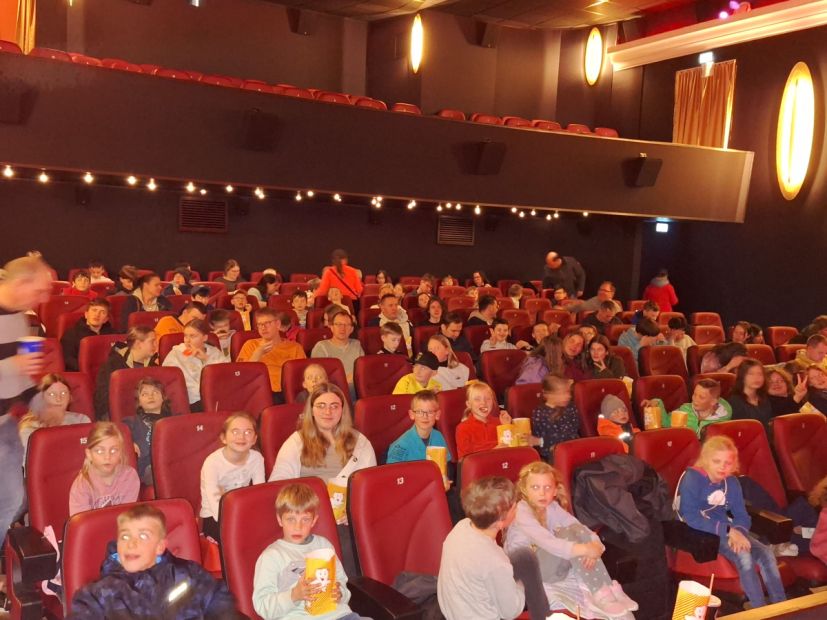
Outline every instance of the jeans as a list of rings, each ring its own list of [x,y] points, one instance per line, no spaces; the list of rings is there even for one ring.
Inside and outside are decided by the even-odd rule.
[[[767,590],[771,603],[785,601],[786,597],[775,556],[770,548],[757,540],[753,535],[746,534],[751,546],[749,551],[737,553],[730,549],[726,538],[722,538],[719,547],[719,553],[734,564],[738,572],[743,590],[753,607],[759,607],[767,604],[761,582],[755,570],[757,564]]]
[[[10,414],[0,416],[0,544],[4,539],[8,529],[18,516],[24,503],[23,460],[23,447],[18,432],[17,419]]]

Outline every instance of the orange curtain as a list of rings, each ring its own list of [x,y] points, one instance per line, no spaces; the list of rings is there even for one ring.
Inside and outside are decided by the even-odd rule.
[[[677,72],[675,82],[675,101],[673,121],[673,142],[686,144],[724,148],[728,147],[736,73],[736,60],[713,64],[710,68],[703,66]]]
[[[36,0],[1,0],[0,5],[0,39],[15,42],[20,46],[24,53],[28,53],[35,45],[36,4]]]

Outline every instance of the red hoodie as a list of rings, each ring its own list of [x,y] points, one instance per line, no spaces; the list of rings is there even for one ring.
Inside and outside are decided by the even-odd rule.
[[[678,301],[674,288],[669,282],[667,278],[663,278],[655,277],[650,283],[643,292],[643,299],[653,301],[658,304],[661,312],[671,312],[674,305],[677,305]]]

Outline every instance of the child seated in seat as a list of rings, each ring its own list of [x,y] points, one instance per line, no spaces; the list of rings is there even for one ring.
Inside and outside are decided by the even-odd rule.
[[[700,455],[695,465],[685,471],[679,482],[676,503],[677,516],[692,528],[717,535],[720,539],[718,553],[732,562],[738,573],[744,591],[753,609],[767,604],[761,582],[755,570],[756,564],[759,569],[771,603],[787,600],[775,557],[770,547],[762,543],[750,533],[751,519],[747,512],[739,480],[734,474],[738,468],[738,450],[732,440],[725,436],[709,437],[703,444]]]
[[[127,464],[123,437],[117,425],[111,422],[97,422],[86,439],[85,459],[81,470],[72,484],[69,495],[69,516],[85,511],[137,501],[140,489],[140,482],[136,469]]]
[[[222,354],[227,362],[231,362],[231,340],[236,331],[231,329],[230,324],[230,316],[228,310],[219,309],[212,312],[209,317],[210,328],[212,333],[216,335],[219,341]]]
[[[668,325],[669,332],[666,344],[678,347],[681,351],[686,362],[688,348],[697,344],[690,336],[686,334],[687,326],[686,319],[681,316],[669,318]]]
[[[296,395],[295,402],[297,403],[304,404],[312,391],[319,385],[328,382],[328,377],[326,371],[321,365],[313,363],[305,367],[303,374],[302,387],[304,388]]]
[[[684,404],[675,411],[683,412],[686,416],[676,415],[674,411],[668,415],[662,407],[662,426],[666,428],[676,426],[685,426],[693,430],[700,436],[702,428],[710,424],[730,420],[732,416],[732,410],[730,404],[724,399],[720,397],[721,387],[719,382],[713,379],[703,379],[696,384],[693,391],[691,403]],[[685,416],[686,422],[682,423]]]
[[[392,393],[395,394],[409,394],[413,395],[422,390],[440,391],[442,387],[435,377],[439,368],[439,361],[434,354],[428,351],[424,351],[418,355],[413,364],[413,371],[399,379]]]
[[[601,403],[600,413],[598,417],[597,429],[598,435],[603,436],[615,437],[623,442],[627,454],[634,434],[641,431],[631,423],[630,414],[624,402],[618,397],[613,394],[606,394]]]
[[[166,534],[166,520],[163,512],[148,503],[135,505],[117,516],[117,540],[108,544],[106,557],[101,568],[101,578],[77,591],[73,598],[69,620],[105,620],[117,618],[218,618],[239,619],[243,617],[236,610],[234,600],[223,581],[215,580],[208,572],[195,562],[176,557],[167,549]]]
[[[95,291],[91,290],[91,278],[89,272],[85,270],[80,270],[75,273],[70,287],[65,287],[62,291],[62,295],[73,296],[80,296],[85,297],[91,300],[95,299],[99,296]]]
[[[133,446],[138,459],[138,472],[142,483],[148,486],[153,486],[152,464],[151,459],[152,451],[151,447],[155,424],[159,419],[172,416],[171,403],[166,397],[164,386],[159,380],[148,376],[139,380],[136,387],[136,396],[137,406],[135,415],[126,417],[123,422],[130,430],[133,440]]]
[[[351,596],[347,588],[347,576],[339,558],[335,557],[335,582],[332,592],[332,597],[336,604],[335,610],[321,615],[311,615],[306,609],[322,590],[322,581],[319,576],[306,574],[306,557],[311,552],[319,550],[334,550],[332,543],[324,537],[311,532],[319,517],[318,513],[320,501],[315,492],[306,484],[296,483],[285,486],[278,494],[275,502],[276,518],[282,529],[282,537],[263,550],[256,563],[253,586],[253,605],[256,613],[266,620],[318,617],[327,620],[358,620],[362,617],[351,611],[347,603]]]
[[[396,354],[404,336],[402,329],[397,323],[389,322],[380,327],[380,338],[384,347],[376,353],[378,354]]]
[[[506,410],[498,408],[496,396],[493,389],[486,383],[479,381],[475,381],[468,384],[466,391],[466,410],[462,420],[456,429],[457,458],[461,459],[468,454],[498,447],[497,426],[501,424],[510,424],[512,419]]]
[[[328,300],[331,304],[335,305],[340,308],[345,310],[348,314],[352,313],[350,307],[343,303],[343,297],[342,293],[340,289],[336,287],[329,287],[327,294]]]
[[[251,331],[251,323],[252,305],[248,302],[246,290],[241,289],[236,289],[231,296],[231,302],[233,309],[240,314],[245,331]]]
[[[559,472],[548,463],[537,461],[522,467],[517,487],[520,496],[513,524],[507,530],[504,547],[509,554],[519,549],[532,549],[536,553],[546,594],[554,609],[563,606],[571,612],[585,613],[585,617],[606,618],[633,618],[630,612],[638,610],[638,605],[624,593],[618,582],[611,579],[601,558],[605,548],[596,534],[567,511],[569,500]]]
[[[518,341],[516,345],[508,341],[510,330],[508,323],[503,319],[499,318],[495,318],[489,328],[490,334],[489,338],[483,341],[480,349],[480,353],[492,350],[532,349],[531,345],[523,340]]]
[[[408,414],[413,423],[412,427],[392,443],[388,449],[387,463],[403,462],[421,460],[427,460],[427,447],[443,447],[446,452],[446,462],[453,459],[441,432],[433,428],[440,417],[440,409],[436,393],[429,390],[421,390],[413,396]]]
[[[306,324],[308,311],[308,297],[304,291],[297,290],[293,292],[290,298],[291,307],[298,317],[298,326],[302,329],[306,328]]]
[[[580,418],[577,408],[572,402],[571,386],[572,380],[549,373],[542,380],[542,402],[533,411],[531,417],[532,434],[540,440],[538,449],[542,458],[547,461],[550,457],[552,448],[558,443],[579,438]]]
[[[508,296],[514,304],[514,308],[518,309],[521,307],[520,303],[523,296],[523,288],[521,284],[515,283],[510,286],[508,290]]]

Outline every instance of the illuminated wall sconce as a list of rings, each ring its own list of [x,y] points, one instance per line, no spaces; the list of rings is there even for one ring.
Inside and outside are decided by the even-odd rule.
[[[424,31],[421,17],[418,13],[414,18],[410,36],[410,57],[411,67],[414,73],[418,73],[422,60],[424,48]]]
[[[594,27],[589,33],[585,48],[584,61],[584,69],[586,81],[590,86],[596,83],[602,70],[604,54],[603,38],[598,28]]]
[[[812,77],[808,66],[803,62],[798,62],[793,68],[786,82],[779,112],[776,147],[776,170],[781,193],[786,200],[793,200],[798,194],[805,180],[810,162],[814,134],[815,114],[815,97]]]

